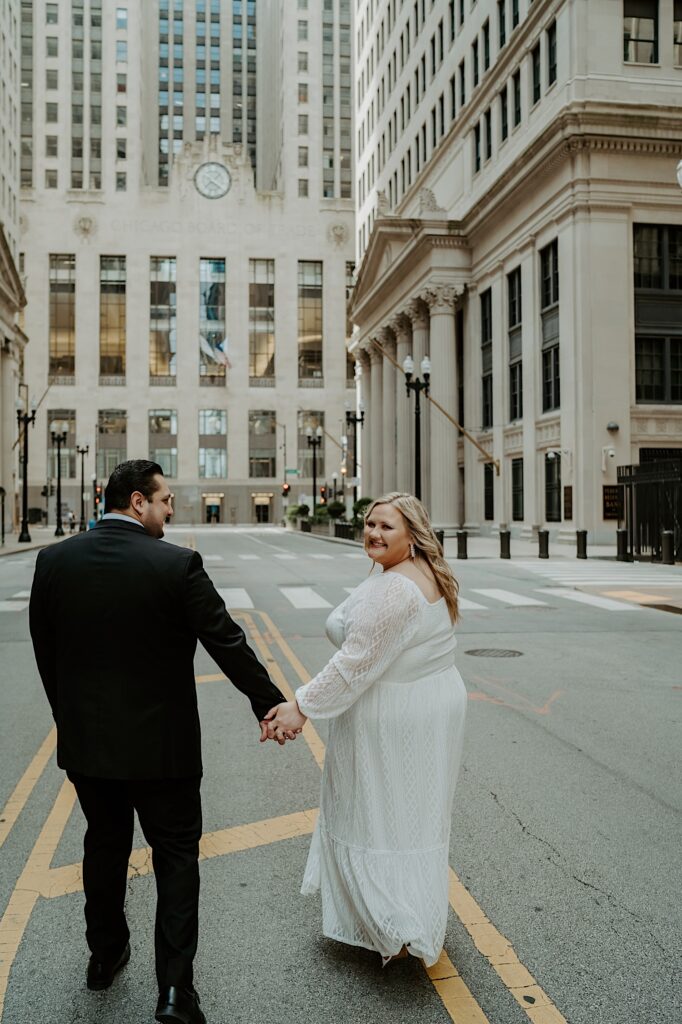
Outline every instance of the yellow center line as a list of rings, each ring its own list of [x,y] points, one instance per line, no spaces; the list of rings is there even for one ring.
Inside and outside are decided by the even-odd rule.
[[[566,1024],[566,1020],[519,959],[510,943],[493,925],[473,897],[450,867],[449,900],[451,907],[472,938],[477,948],[487,960],[533,1024]],[[452,1019],[459,1024],[475,1024],[486,1019],[470,992],[443,950],[439,962],[427,971]],[[303,682],[307,682],[311,677],[268,615],[263,612],[258,612],[268,632]]]
[[[41,775],[56,746],[56,728],[53,726],[13,791],[0,815],[0,847],[3,845]]]
[[[2,1016],[10,971],[36,902],[40,894],[40,880],[46,873],[71,813],[75,800],[75,791],[68,779],[63,783],[54,805],[32,850],[0,921],[0,1020]]]

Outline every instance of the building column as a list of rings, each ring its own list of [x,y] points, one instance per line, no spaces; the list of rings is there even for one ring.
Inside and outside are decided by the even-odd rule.
[[[451,417],[457,419],[457,400],[458,392],[454,309],[457,292],[453,286],[436,284],[423,293],[430,310],[430,329],[431,395]],[[458,520],[458,499],[459,479],[457,449],[458,439],[457,428],[437,409],[432,409],[430,443],[430,482],[430,515],[434,527],[454,530]]]
[[[383,453],[384,449],[383,426],[383,358],[379,349],[373,345],[370,352],[371,370],[371,386],[372,402],[370,412],[370,430],[371,434],[370,463],[370,474],[372,485],[371,497],[375,498],[383,494]]]
[[[481,356],[480,333],[480,304],[476,283],[468,284],[464,318],[464,368],[465,426],[479,441],[481,430]],[[478,533],[484,520],[483,503],[483,474],[481,454],[475,446],[465,442],[464,449],[465,479],[465,516],[464,529],[472,533]]]
[[[429,352],[429,320],[428,309],[422,300],[418,298],[410,301],[405,311],[412,322],[412,358],[415,364],[414,375],[421,378],[421,361]],[[420,401],[421,421],[422,500],[426,507],[430,508],[429,428],[429,404],[422,394]],[[409,489],[413,494],[415,491],[415,456],[413,439],[412,446],[409,479],[411,483]],[[409,415],[411,436],[414,440],[414,406],[415,398],[413,394],[409,400]]]
[[[383,357],[382,387],[383,407],[382,423],[383,475],[383,493],[393,492],[396,488],[396,370],[389,358]],[[383,330],[381,337],[381,344],[386,354],[394,359],[396,355],[396,343],[388,330]]]
[[[370,418],[372,405],[370,361],[367,351],[361,350],[357,352],[357,361],[360,368],[359,385],[359,401],[364,407],[364,422],[362,430],[357,422],[353,427],[357,432],[356,444],[357,458],[357,465],[354,469],[356,476],[360,476],[359,497],[372,496],[370,465],[371,425]]]
[[[401,492],[410,491],[411,470],[413,454],[413,437],[410,427],[410,413],[409,400],[406,392],[404,374],[396,370],[395,381],[396,435],[396,489]],[[389,323],[396,339],[396,360],[401,368],[406,357],[411,353],[411,327],[409,318],[402,312]]]

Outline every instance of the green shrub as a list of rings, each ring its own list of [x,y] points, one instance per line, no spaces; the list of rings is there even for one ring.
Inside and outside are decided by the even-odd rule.
[[[327,505],[318,505],[313,518],[313,523],[320,524],[328,523],[330,517]]]
[[[356,526],[362,526],[364,523],[364,516],[367,509],[372,503],[374,499],[369,497],[363,497],[353,504],[353,524]]]
[[[341,518],[345,513],[345,505],[342,501],[334,500],[327,506],[329,518],[336,520]]]
[[[293,504],[288,507],[286,513],[286,517],[291,521],[295,521],[299,514],[299,510],[300,506],[297,504]]]
[[[297,506],[297,516],[301,518],[307,518],[310,513],[310,508],[307,504],[303,503]]]

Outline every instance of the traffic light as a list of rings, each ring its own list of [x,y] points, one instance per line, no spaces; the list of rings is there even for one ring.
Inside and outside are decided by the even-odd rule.
[[[327,500],[327,489],[325,485],[320,485],[320,504],[322,505],[326,504]]]
[[[288,498],[290,493],[290,484],[286,482],[282,483],[282,498]]]
[[[99,484],[95,484],[95,493],[94,497],[95,511],[97,513],[100,504],[102,500],[102,486]]]

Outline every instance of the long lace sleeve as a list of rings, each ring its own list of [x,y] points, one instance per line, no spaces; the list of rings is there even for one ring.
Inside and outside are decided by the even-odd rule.
[[[378,578],[373,587],[364,587],[354,600],[349,601],[345,615],[345,638],[343,644],[323,669],[308,683],[297,689],[296,698],[302,712],[311,718],[330,718],[338,716],[348,709],[372,683],[382,676],[390,665],[409,644],[416,631],[420,600],[419,591],[401,574],[388,572]]]

